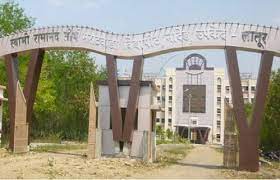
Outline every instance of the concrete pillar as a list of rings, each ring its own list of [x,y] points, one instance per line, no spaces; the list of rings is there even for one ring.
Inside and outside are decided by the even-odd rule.
[[[26,116],[27,110],[26,101],[21,88],[19,82],[17,83],[16,94],[15,114],[15,128],[13,150],[14,153],[20,153],[27,152],[28,150],[28,124],[26,121]]]
[[[96,122],[97,121],[96,116],[96,103],[94,90],[93,85],[91,82],[90,95],[90,102],[89,117],[88,136],[88,157],[91,158],[97,158],[101,156],[101,135],[100,131],[97,131]]]

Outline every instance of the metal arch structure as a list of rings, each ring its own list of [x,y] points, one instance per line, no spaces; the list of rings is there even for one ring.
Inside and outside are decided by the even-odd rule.
[[[22,147],[29,145],[26,139],[22,139],[22,134],[27,135],[28,127],[31,122],[31,116],[45,50],[53,49],[69,49],[86,50],[105,55],[108,71],[109,93],[112,118],[113,140],[118,141],[131,142],[133,127],[139,96],[139,84],[142,74],[144,62],[144,58],[150,57],[165,53],[183,50],[200,49],[224,49],[225,53],[230,83],[232,89],[233,107],[240,135],[239,140],[239,170],[257,171],[259,169],[258,156],[259,136],[265,101],[266,97],[273,59],[274,56],[280,56],[280,32],[279,28],[245,24],[233,23],[200,23],[196,24],[190,24],[168,27],[137,34],[118,34],[88,27],[76,26],[59,26],[30,29],[15,33],[5,37],[0,37],[0,57],[4,57],[8,76],[8,90],[10,121],[11,129],[10,148],[16,153],[15,145]],[[237,50],[242,50],[254,52],[258,52],[262,54],[259,71],[257,84],[256,99],[251,124],[248,124],[245,114],[237,56]],[[130,84],[129,101],[124,124],[120,123],[122,118],[118,99],[117,58],[133,59],[133,72]],[[22,90],[16,85],[19,85],[17,67],[17,58],[19,53],[31,52],[31,59],[29,63],[25,86],[22,93],[17,92]],[[18,127],[16,122],[26,122],[26,128]],[[19,102],[25,104],[25,108],[20,108]],[[22,101],[17,101],[19,97]],[[22,97],[17,96],[19,93]]]

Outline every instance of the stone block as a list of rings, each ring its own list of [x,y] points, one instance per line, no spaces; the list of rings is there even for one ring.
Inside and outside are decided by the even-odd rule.
[[[115,148],[113,138],[112,130],[108,130],[104,129],[102,131],[102,154],[105,155],[114,155],[115,153]]]
[[[143,131],[134,131],[133,133],[133,137],[131,149],[131,153],[130,153],[132,157],[143,158]]]

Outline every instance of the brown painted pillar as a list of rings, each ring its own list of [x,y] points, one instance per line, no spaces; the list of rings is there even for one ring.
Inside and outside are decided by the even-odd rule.
[[[244,103],[238,64],[236,50],[234,47],[226,47],[226,56],[227,66],[230,83],[232,90],[231,92],[232,94],[233,109],[239,132],[239,170],[258,171],[259,167],[259,151],[258,153],[261,120],[263,116],[264,108],[265,101],[267,93],[273,58],[273,54],[270,52],[263,52],[260,64],[259,72],[258,77],[256,98],[252,117],[253,117],[250,127],[246,118],[244,107]]]
[[[116,141],[121,141],[122,139],[122,128],[123,128],[122,124],[121,107],[120,109],[119,96],[118,86],[117,77],[117,64],[116,57],[112,55],[107,55],[106,57],[106,61],[108,76],[108,83],[110,102],[110,109],[112,121],[113,140]]]
[[[9,111],[10,125],[10,137],[9,148],[13,150],[14,148],[15,138],[14,140],[15,126],[15,114],[16,96],[16,92],[18,77],[18,65],[17,54],[10,54],[5,56],[5,63],[7,72],[8,80],[8,84],[7,88],[8,96],[9,101],[8,102]]]
[[[140,81],[142,77],[144,60],[142,56],[138,56],[134,58],[133,66],[132,75],[130,83],[129,99],[128,100],[126,115],[125,120],[124,130],[123,135],[123,139],[127,142],[131,142],[132,140],[132,135],[134,128],[136,111],[138,104],[139,97],[140,91]]]
[[[24,95],[26,99],[27,111],[26,115],[27,115],[26,119],[29,124],[29,131],[28,142],[30,143],[31,123],[33,110],[33,106],[35,101],[36,93],[40,76],[42,64],[43,62],[44,53],[45,53],[43,49],[37,49],[31,51],[31,58],[29,62],[28,70],[25,83],[24,90]]]

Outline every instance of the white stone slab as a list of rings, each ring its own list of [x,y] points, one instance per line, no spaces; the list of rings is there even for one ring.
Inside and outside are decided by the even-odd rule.
[[[143,131],[134,131],[133,136],[132,144],[131,149],[131,156],[133,157],[142,158],[143,156]]]
[[[104,130],[103,128],[102,133],[102,154],[105,155],[111,155],[115,154],[115,151],[113,137],[112,130]]]

